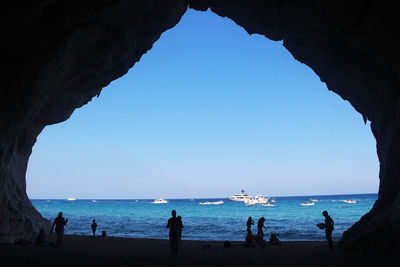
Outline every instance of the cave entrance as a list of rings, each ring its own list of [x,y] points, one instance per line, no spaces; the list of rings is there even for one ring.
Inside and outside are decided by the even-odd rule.
[[[378,161],[376,156],[375,141],[368,127],[350,105],[328,90],[311,69],[295,60],[280,44],[257,35],[248,36],[246,32],[231,21],[209,12],[204,13],[188,10],[178,25],[164,35],[129,73],[103,90],[101,97],[79,110],[65,123],[47,127],[40,136],[29,163],[27,192],[31,198],[158,198],[226,197],[235,193],[243,187],[249,192],[273,196],[341,194],[350,193],[376,193],[378,188]]]

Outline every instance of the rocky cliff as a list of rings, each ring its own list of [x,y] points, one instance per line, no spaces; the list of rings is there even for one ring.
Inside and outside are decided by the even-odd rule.
[[[399,244],[400,226],[400,164],[397,164],[400,153],[399,121],[400,117],[399,93],[400,39],[394,1],[359,0],[355,1],[339,0],[334,1],[302,0],[113,0],[81,1],[49,0],[45,1],[32,1],[27,4],[8,3],[2,7],[1,30],[3,40],[1,47],[0,134],[0,240],[11,241],[21,237],[29,237],[40,228],[49,225],[32,206],[25,192],[25,175],[28,160],[36,138],[44,127],[68,119],[72,112],[100,94],[102,88],[128,71],[165,31],[178,23],[188,6],[198,10],[210,9],[218,15],[230,18],[250,33],[261,34],[272,40],[283,40],[284,45],[296,59],[312,68],[328,88],[350,102],[362,115],[365,121],[370,119],[372,131],[377,141],[377,151],[380,162],[380,181],[379,198],[372,210],[344,234],[341,243],[344,247],[383,248]]]

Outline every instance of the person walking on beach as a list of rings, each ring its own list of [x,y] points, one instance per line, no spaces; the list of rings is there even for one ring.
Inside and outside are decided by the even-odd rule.
[[[182,221],[177,218],[176,216],[176,212],[177,211],[173,210],[171,212],[172,216],[168,221],[168,223],[166,227],[169,228],[169,235],[172,257],[176,257],[178,252],[179,241],[182,231],[183,226]]]
[[[51,227],[50,233],[51,232],[52,234],[53,230],[53,229],[55,225],[55,231],[57,235],[56,243],[56,247],[58,248],[61,247],[62,242],[64,234],[64,226],[67,224],[68,220],[63,218],[63,213],[61,212],[59,212],[57,219],[56,217]]]
[[[261,245],[264,246],[265,246],[265,242],[264,238],[263,227],[266,231],[267,230],[265,226],[264,225],[265,219],[266,218],[262,217],[258,220],[258,224],[257,226],[258,230],[256,238],[256,242]]]
[[[251,226],[254,225],[254,221],[251,216],[248,218],[246,225],[247,227],[247,233],[248,235],[252,235]]]
[[[333,247],[332,240],[332,232],[334,229],[334,223],[333,219],[329,216],[327,211],[323,211],[322,214],[325,218],[324,228],[325,230],[326,239],[327,239],[330,251],[332,251]]]
[[[92,231],[94,238],[96,235],[97,224],[94,218],[93,221],[93,222],[91,226]]]

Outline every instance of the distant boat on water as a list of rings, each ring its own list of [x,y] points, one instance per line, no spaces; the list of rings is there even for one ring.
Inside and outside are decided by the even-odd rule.
[[[273,207],[277,206],[271,203],[267,203],[265,204],[261,204],[262,206],[267,207]]]
[[[264,196],[260,195],[255,195],[257,196],[253,198],[253,197],[250,198],[245,200],[244,203],[245,201],[246,206],[251,206],[257,204],[264,204],[268,203],[269,198],[265,198]]]
[[[306,206],[313,206],[316,204],[313,202],[304,202],[306,203],[302,203],[299,205]]]
[[[75,201],[77,199],[75,198],[67,198],[67,201]]]
[[[253,206],[257,203],[253,200],[247,200],[249,201],[245,201],[245,205],[248,206]]]
[[[313,202],[320,202],[320,200],[318,199],[309,199]]]
[[[94,203],[98,201],[94,200],[92,200],[93,203],[94,201]]]
[[[229,197],[230,200],[232,201],[245,202],[247,200],[252,198],[253,197],[244,192],[246,191],[243,189],[240,191],[242,192]]]
[[[201,202],[198,204],[203,205],[219,205],[224,203],[224,201],[220,200],[221,201],[211,202]]]
[[[168,203],[168,201],[164,199],[161,198],[157,199],[150,203],[157,204],[164,204]]]
[[[353,200],[349,199],[351,200],[343,200],[343,202],[350,204],[355,204],[356,202],[357,201]]]

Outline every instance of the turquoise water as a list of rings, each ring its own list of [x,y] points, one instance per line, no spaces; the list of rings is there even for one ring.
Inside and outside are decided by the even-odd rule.
[[[182,239],[197,240],[230,240],[235,241],[244,240],[246,235],[246,222],[248,217],[252,216],[256,224],[259,217],[266,217],[267,236],[270,232],[280,233],[280,240],[325,240],[324,232],[316,227],[316,223],[323,222],[322,211],[327,210],[335,222],[335,229],[333,233],[333,240],[339,240],[343,232],[360,219],[360,217],[370,210],[377,198],[376,194],[358,195],[310,196],[286,197],[276,197],[275,207],[265,207],[258,205],[247,207],[241,202],[234,202],[227,199],[170,199],[168,204],[152,204],[152,200],[100,200],[78,200],[74,201],[60,200],[32,200],[33,204],[46,219],[53,220],[60,210],[64,213],[64,217],[70,219],[64,232],[68,234],[91,235],[90,225],[94,217],[98,224],[98,231],[106,230],[109,236],[168,239],[166,224],[172,209],[176,210],[178,215],[181,215],[184,225]],[[199,202],[212,201],[222,200],[226,203],[220,205],[199,205]],[[314,206],[301,206],[300,204],[315,198],[320,199]],[[357,204],[347,204],[342,201],[346,199],[356,200]],[[256,227],[253,227],[253,233],[256,233]]]

